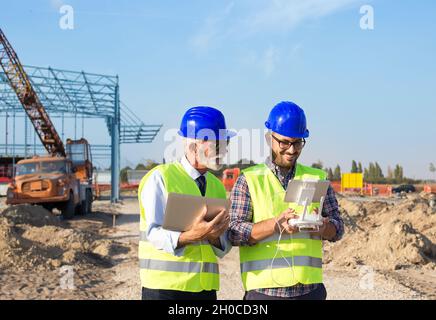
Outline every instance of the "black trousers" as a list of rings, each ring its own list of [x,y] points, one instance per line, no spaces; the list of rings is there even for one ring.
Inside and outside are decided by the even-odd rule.
[[[142,287],[142,300],[201,300],[217,300],[217,294],[215,290],[211,291],[193,292],[186,292],[173,290],[151,289]]]
[[[324,284],[320,284],[317,289],[316,289],[305,295],[301,296],[288,298],[280,297],[276,297],[263,294],[253,290],[251,291],[246,292],[243,299],[246,300],[326,300],[327,294],[326,288],[325,288]]]

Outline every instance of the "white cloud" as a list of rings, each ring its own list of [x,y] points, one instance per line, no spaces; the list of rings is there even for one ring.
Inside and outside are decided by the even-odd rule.
[[[262,60],[262,64],[263,70],[267,76],[269,76],[274,72],[276,68],[276,64],[278,63],[279,59],[279,53],[276,47],[270,46],[265,52]]]
[[[62,0],[50,0],[50,3],[53,8],[57,10],[64,5],[64,1]]]
[[[363,0],[270,0],[265,2],[265,6],[258,8],[252,13],[244,19],[244,23],[247,29],[252,32],[277,31],[287,31],[296,27],[302,23],[309,20],[315,20],[334,13],[362,1]]]
[[[249,68],[253,68],[263,73],[267,77],[269,77],[276,71],[278,63],[280,62],[282,53],[280,49],[275,46],[271,45],[263,50],[259,52],[254,51],[250,51],[241,59],[241,63],[245,65],[245,66]]]
[[[281,64],[288,64],[288,65],[298,58],[303,47],[301,43],[298,43],[290,48],[285,48],[285,49],[272,45],[268,46],[268,47],[260,52],[252,51],[247,52],[246,56],[241,59],[241,63],[250,68],[254,68],[260,71],[267,77],[272,76],[278,69]]]
[[[227,32],[225,30],[221,25],[231,13],[234,6],[234,2],[229,2],[226,6],[223,11],[217,14],[210,16],[206,18],[201,29],[190,39],[190,43],[197,52],[204,52],[208,50],[212,45],[217,43],[220,39],[224,38]]]
[[[236,12],[235,4],[231,2],[221,12],[213,14],[205,19],[202,27],[190,40],[190,44],[197,53],[205,53],[229,40],[236,40],[241,43],[259,33],[272,34],[279,32],[288,32],[308,21],[315,21],[342,10],[356,6],[364,0],[241,0],[236,3],[238,7]],[[271,45],[265,49],[255,50],[247,50],[246,55],[242,60],[244,64],[253,66],[269,77],[277,70],[277,66],[284,61],[288,62],[299,55],[303,44],[299,43],[289,49],[280,45]],[[373,0],[365,0],[367,2]]]
[[[297,27],[301,24],[307,21],[316,21],[316,20],[363,2],[365,0],[244,0],[237,3],[240,14],[232,19],[230,19],[230,15],[234,12],[235,3],[231,2],[226,5],[221,12],[215,13],[206,17],[200,30],[190,38],[190,44],[197,52],[204,52],[230,38],[234,38],[241,39],[252,36],[257,33],[262,33],[282,31],[288,31]]]

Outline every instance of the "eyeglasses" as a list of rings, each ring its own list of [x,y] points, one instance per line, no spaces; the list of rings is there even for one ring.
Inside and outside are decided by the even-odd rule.
[[[294,149],[299,150],[303,149],[306,144],[306,140],[304,138],[293,142],[285,141],[279,139],[273,135],[271,135],[273,139],[277,141],[279,143],[279,147],[284,150],[290,149],[293,145]]]

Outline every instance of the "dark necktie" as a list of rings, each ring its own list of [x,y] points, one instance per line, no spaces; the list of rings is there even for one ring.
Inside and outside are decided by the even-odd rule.
[[[205,176],[202,175],[196,179],[196,182],[199,188],[202,195],[203,196],[205,196],[206,190],[206,180]]]

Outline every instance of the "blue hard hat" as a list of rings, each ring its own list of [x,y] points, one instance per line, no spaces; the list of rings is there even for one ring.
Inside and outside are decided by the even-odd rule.
[[[189,138],[205,140],[226,140],[236,135],[237,133],[227,130],[225,119],[223,114],[218,110],[214,108],[205,106],[198,106],[189,109],[185,114],[182,120],[178,134],[186,138]]]
[[[284,101],[276,105],[271,111],[268,119],[265,123],[266,128],[283,136],[291,138],[305,138],[309,137],[309,131],[306,125],[306,117],[304,111],[299,106],[292,102]]]

